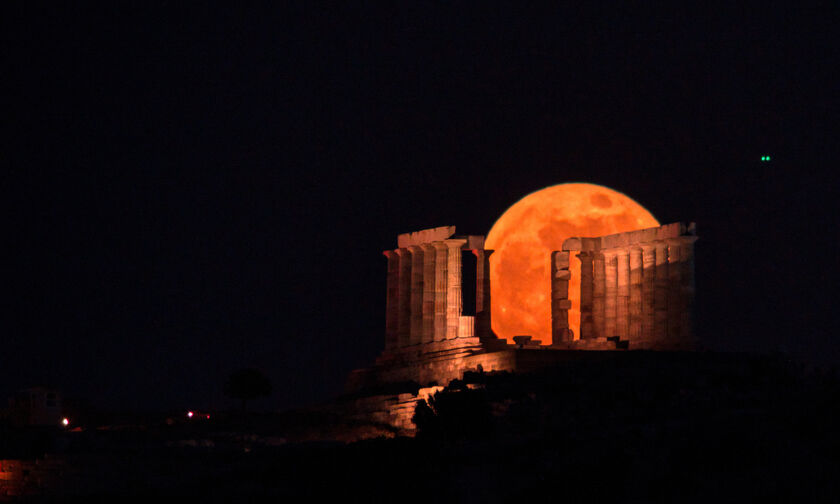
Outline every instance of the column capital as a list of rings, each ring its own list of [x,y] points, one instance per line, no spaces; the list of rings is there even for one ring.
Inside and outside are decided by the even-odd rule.
[[[480,257],[480,254],[483,254],[485,258],[488,258],[491,254],[495,252],[495,250],[491,249],[471,249],[471,251],[476,257]]]
[[[391,259],[395,258],[397,255],[396,250],[390,249],[382,252],[382,253],[386,258]]]
[[[442,242],[450,249],[455,248],[461,248],[467,243],[467,239],[458,238],[448,239]]]
[[[423,248],[419,245],[410,245],[405,248],[411,252],[411,253],[422,252]]]
[[[436,249],[436,250],[441,251],[447,250],[448,247],[444,241],[435,241],[430,243],[430,245]]]
[[[605,258],[609,258],[618,256],[618,255],[622,254],[623,251],[619,248],[610,248],[608,249],[602,249],[601,252],[604,256]]]
[[[431,243],[424,243],[417,246],[424,251],[430,251],[435,249],[434,245]]]

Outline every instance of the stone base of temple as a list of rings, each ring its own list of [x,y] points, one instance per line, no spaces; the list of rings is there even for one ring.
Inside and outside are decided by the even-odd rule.
[[[530,345],[528,341],[518,344],[508,344],[503,340],[481,342],[471,339],[459,343],[455,340],[440,343],[433,352],[417,349],[413,352],[406,351],[396,355],[382,355],[374,367],[352,371],[345,388],[345,397],[330,406],[332,411],[363,425],[376,425],[380,427],[375,436],[414,436],[415,428],[412,419],[416,405],[456,379],[463,379],[466,372],[498,372],[529,373],[565,363],[606,359],[615,359],[618,354],[631,354],[635,351],[692,351],[698,349],[694,344],[657,341],[629,341],[616,338],[601,338],[563,342],[553,345]],[[361,432],[358,439],[367,437]],[[482,346],[487,343],[493,347]]]

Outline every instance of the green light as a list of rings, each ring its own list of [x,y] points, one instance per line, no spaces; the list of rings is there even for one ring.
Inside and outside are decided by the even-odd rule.
[[[771,160],[771,156],[767,155],[763,156],[761,156],[761,161],[769,161]]]

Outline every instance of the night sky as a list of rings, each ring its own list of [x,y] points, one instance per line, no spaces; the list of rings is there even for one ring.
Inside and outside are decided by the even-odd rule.
[[[34,8],[29,2],[4,7],[1,32],[4,130],[0,163],[5,199],[4,324],[0,333],[0,399],[25,386],[48,384],[100,408],[148,409],[230,406],[220,391],[227,374],[240,367],[257,366],[271,378],[276,392],[262,407],[286,408],[324,401],[338,393],[349,370],[371,364],[384,345],[385,260],[380,251],[395,247],[397,233],[454,224],[461,234],[486,234],[503,211],[527,193],[560,182],[583,181],[606,185],[630,195],[663,222],[697,221],[698,331],[712,347],[724,349],[785,351],[809,362],[840,365],[840,344],[834,322],[838,284],[837,162],[840,60],[838,3],[763,3],[690,7],[668,3],[605,9],[598,1],[558,7],[449,2],[400,5],[267,6],[261,9],[221,9],[215,3],[184,6],[182,2]]]

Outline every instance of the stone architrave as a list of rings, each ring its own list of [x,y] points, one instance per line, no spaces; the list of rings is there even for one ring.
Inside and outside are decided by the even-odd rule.
[[[432,245],[427,243],[422,245],[423,253],[423,289],[422,312],[422,334],[421,343],[428,343],[434,340],[435,291],[436,250]]]
[[[552,343],[572,340],[572,334],[569,329],[568,312],[571,307],[571,304],[568,298],[568,289],[570,277],[569,264],[569,252],[557,251],[553,251],[551,254],[550,272],[551,276],[551,313]]]
[[[668,284],[668,248],[665,241],[659,240],[654,242],[655,246],[656,265],[655,266],[655,286],[654,309],[654,338],[658,340],[663,340],[667,339],[667,329],[668,325],[667,320]]]
[[[462,248],[466,241],[465,239],[449,239],[444,241],[448,249],[446,299],[446,339],[454,339],[458,337],[463,304],[462,291],[462,259],[461,254]]]
[[[593,337],[598,338],[605,337],[605,257],[603,253],[596,251],[593,255],[593,298],[592,302],[593,310]]]
[[[630,318],[629,313],[630,289],[629,248],[625,247],[619,249],[616,257],[617,263],[617,287],[616,310],[616,335],[623,339],[627,339],[629,335]]]
[[[482,338],[491,337],[491,292],[489,259],[494,250],[478,249],[473,249],[473,252],[476,256],[476,306],[475,327],[476,335]]]
[[[423,315],[422,311],[423,305],[423,293],[424,263],[423,252],[420,246],[413,245],[408,247],[411,257],[411,275],[410,298],[410,332],[409,345],[416,345],[422,342]]]
[[[591,252],[580,252],[577,256],[581,263],[580,274],[580,339],[589,339],[593,337],[593,258]]]
[[[642,289],[643,261],[642,257],[643,253],[642,248],[638,246],[631,246],[629,252],[629,277],[630,281],[629,292],[629,332],[628,336],[631,341],[642,338]]]
[[[433,341],[442,341],[446,339],[447,317],[447,305],[448,247],[444,242],[440,241],[431,243],[435,249],[435,290],[434,313],[434,322]]]
[[[617,257],[618,253],[616,249],[608,249],[604,250],[605,262],[605,332],[604,336],[612,337],[617,335],[616,327],[617,315]]]
[[[407,249],[401,248],[395,251],[399,257],[398,298],[398,314],[397,347],[400,348],[410,345],[411,302],[411,254]]]
[[[642,339],[647,340],[652,340],[655,335],[655,283],[656,261],[656,250],[653,243],[641,243],[642,253]]]
[[[399,267],[399,257],[394,250],[387,250],[382,253],[387,259],[386,301],[386,324],[385,351],[395,348],[397,344],[398,320],[398,289]]]

